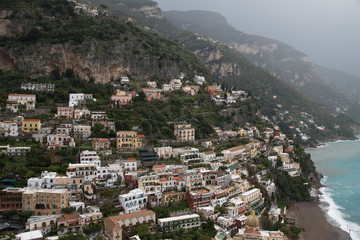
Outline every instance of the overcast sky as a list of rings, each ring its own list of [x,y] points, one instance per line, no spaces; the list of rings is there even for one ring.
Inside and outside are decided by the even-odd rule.
[[[288,44],[307,55],[312,62],[360,76],[360,0],[155,0],[164,11],[171,10],[207,10],[219,12],[227,18],[228,22],[239,30],[246,33],[259,35],[270,38],[276,39]]]

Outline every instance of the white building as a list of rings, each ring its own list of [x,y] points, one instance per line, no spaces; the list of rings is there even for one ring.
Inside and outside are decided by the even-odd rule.
[[[72,177],[82,176],[84,177],[86,181],[93,181],[97,176],[97,170],[95,165],[85,164],[72,164],[70,163],[67,170],[66,175],[71,178]]]
[[[47,144],[49,148],[53,148],[70,147],[75,147],[75,143],[73,138],[68,135],[64,134],[50,134],[48,135],[47,136]]]
[[[201,223],[199,214],[190,214],[188,215],[184,215],[172,217],[164,218],[159,218],[158,220],[158,224],[160,225],[162,233],[163,232],[168,232],[177,231],[181,229],[187,230],[186,229],[196,228],[200,227]]]
[[[125,213],[129,213],[138,212],[142,210],[140,209],[146,207],[147,201],[147,197],[143,189],[136,188],[138,189],[131,190],[129,193],[125,194],[119,195],[119,201],[121,205],[124,209]]]
[[[194,79],[195,83],[200,84],[198,85],[203,85],[205,82],[205,78],[206,77],[202,76],[195,75]]]
[[[129,84],[130,82],[129,78],[127,77],[121,77],[120,81],[122,85],[123,84]]]
[[[164,92],[169,91],[174,91],[174,87],[170,84],[163,84],[163,88],[162,89]]]
[[[98,168],[101,167],[101,162],[100,158],[97,154],[96,151],[91,151],[85,150],[87,151],[82,151],[80,154],[80,162],[81,164],[94,165]]]
[[[93,99],[93,98],[92,94],[76,93],[73,93],[69,94],[69,107],[73,107],[78,105],[88,99]]]
[[[181,89],[182,85],[182,83],[180,79],[172,79],[170,82],[170,84],[173,88],[175,90]]]
[[[137,160],[134,158],[131,158],[124,160],[124,170],[127,171],[136,171],[137,169]]]
[[[6,109],[11,111],[12,112],[16,112],[19,110],[19,106],[25,106],[25,108],[23,109],[30,110],[35,110],[36,96],[37,95],[31,94],[9,94],[8,97],[7,102]]]
[[[16,122],[14,121],[2,121],[4,122],[0,122],[0,136],[9,137],[17,137],[18,135],[18,126]]]
[[[155,153],[156,153],[159,158],[163,158],[165,159],[169,158],[173,156],[173,148],[169,146],[165,147],[162,147],[154,148]]]
[[[97,182],[106,184],[105,185],[105,187],[114,187],[116,181],[117,181],[120,179],[124,179],[123,174],[123,170],[120,164],[111,164],[108,166],[98,168],[97,172],[98,170]]]

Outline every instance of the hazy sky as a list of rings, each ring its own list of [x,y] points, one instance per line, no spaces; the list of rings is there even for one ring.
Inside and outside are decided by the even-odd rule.
[[[310,61],[332,68],[337,69],[360,76],[360,0],[155,0],[164,11],[171,10],[207,10],[219,12],[227,18],[228,22],[239,30],[246,33],[259,35],[281,41],[294,47],[298,50],[308,55]]]

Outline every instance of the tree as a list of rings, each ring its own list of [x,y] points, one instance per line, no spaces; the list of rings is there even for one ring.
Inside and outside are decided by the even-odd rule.
[[[149,227],[147,225],[143,224],[142,224],[138,226],[132,231],[132,235],[138,235],[142,240],[149,232]]]
[[[79,233],[75,234],[71,234],[63,236],[61,236],[60,235],[59,240],[86,240],[86,238],[83,234]]]
[[[2,215],[6,218],[10,218],[16,215],[18,215],[18,210],[13,209],[11,210],[6,210],[2,212]]]
[[[73,207],[65,207],[67,208],[63,208],[62,207],[61,212],[67,214],[71,213],[75,211],[75,208]]]

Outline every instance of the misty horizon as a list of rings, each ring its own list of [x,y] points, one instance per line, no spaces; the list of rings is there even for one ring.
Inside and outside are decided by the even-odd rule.
[[[176,10],[180,11],[199,10],[206,10],[220,13],[226,18],[228,23],[233,26],[238,30],[247,34],[253,34],[277,40],[291,46],[307,55],[310,62],[358,76],[360,76],[360,70],[358,58],[360,55],[360,47],[357,46],[360,41],[360,28],[358,25],[360,22],[360,1],[356,0],[330,0],[303,1],[297,0],[290,2],[283,0],[268,1],[264,0],[253,1],[251,0],[244,0],[240,3],[234,0],[226,0],[222,2],[211,0],[202,0],[194,1],[184,0],[180,2],[172,0],[154,0],[159,3],[159,7],[164,11]]]

